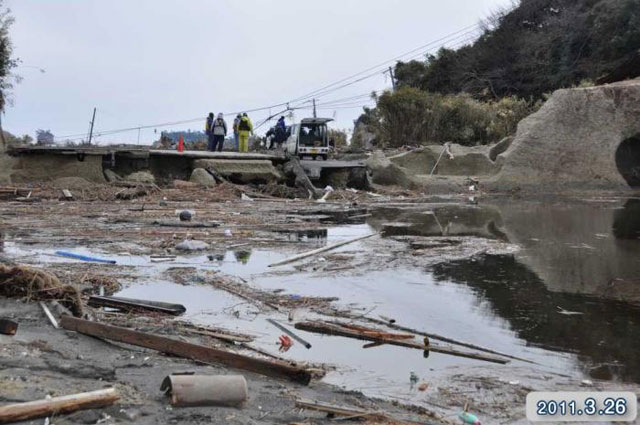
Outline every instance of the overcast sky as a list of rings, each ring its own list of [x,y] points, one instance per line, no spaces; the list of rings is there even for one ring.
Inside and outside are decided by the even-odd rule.
[[[24,64],[15,71],[24,78],[14,91],[14,105],[7,109],[2,125],[11,133],[34,135],[36,128],[50,129],[58,138],[88,132],[93,106],[97,107],[96,132],[149,125],[155,127],[140,131],[140,143],[149,143],[158,138],[161,130],[200,130],[204,124],[200,121],[162,127],[157,124],[198,119],[210,112],[231,112],[265,107],[289,101],[474,24],[511,0],[314,0],[55,0],[5,0],[16,20],[11,32],[16,54]],[[318,104],[326,103],[317,115],[336,118],[335,127],[350,128],[367,99],[353,97],[390,87],[391,81],[379,72],[372,77],[319,97]],[[99,142],[138,142],[138,130],[97,137]],[[269,110],[250,113],[255,125],[270,115]],[[294,119],[310,116],[312,110],[295,110]],[[463,34],[449,42],[455,46],[467,37]],[[271,113],[276,114],[283,107],[273,107]]]

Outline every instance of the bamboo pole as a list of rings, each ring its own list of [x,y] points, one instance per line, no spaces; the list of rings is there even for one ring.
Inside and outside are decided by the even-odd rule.
[[[297,261],[301,259],[305,258],[346,245],[361,240],[375,236],[380,233],[371,234],[355,238],[340,242],[317,249],[300,254],[280,261],[275,263],[270,264],[268,267],[273,267],[282,265]]]

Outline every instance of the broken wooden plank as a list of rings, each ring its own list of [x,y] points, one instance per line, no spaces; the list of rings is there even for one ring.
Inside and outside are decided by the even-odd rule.
[[[331,250],[358,241],[378,235],[380,233],[373,233],[368,235],[362,236],[333,244],[328,246],[310,251],[285,259],[275,263],[270,264],[268,267],[272,267],[286,264],[300,260],[314,255],[320,253]]]
[[[386,422],[401,425],[415,425],[419,424],[418,422],[396,419],[383,412],[369,411],[362,410],[349,407],[338,406],[327,403],[312,400],[298,399],[295,402],[296,407],[304,409],[320,411],[332,416],[334,415],[351,418],[363,418],[376,421]]]
[[[269,361],[250,357],[222,350],[176,340],[167,337],[150,334],[119,327],[98,323],[63,315],[61,322],[63,328],[89,335],[143,347],[209,364],[221,364],[235,368],[241,369],[276,378],[287,379],[307,385],[311,378],[311,373],[303,368],[280,362]]]
[[[220,226],[220,223],[214,222],[183,222],[168,220],[156,220],[151,223],[154,225],[162,227],[168,227],[191,228],[216,228]]]
[[[12,336],[16,334],[18,326],[18,323],[14,321],[6,319],[1,319],[0,317],[0,334],[3,334]]]
[[[74,412],[80,410],[98,408],[109,406],[113,404],[119,397],[114,387],[100,390],[34,401],[0,406],[0,424],[4,424]]]
[[[197,329],[189,329],[188,332],[194,333],[200,335],[207,336],[227,342],[232,343],[245,343],[254,341],[252,337],[246,337],[237,335],[227,334],[205,330]]]
[[[298,329],[316,333],[340,336],[357,339],[417,349],[427,352],[434,352],[496,363],[503,364],[508,363],[508,360],[487,356],[481,354],[459,351],[449,347],[427,345],[409,341],[374,336],[340,326],[335,324],[317,321],[313,322],[299,322],[294,326]]]
[[[499,356],[533,364],[539,364],[535,362],[521,357],[515,356],[490,349],[484,347],[443,336],[414,329],[400,325],[390,321],[386,321],[388,318],[381,316],[385,321],[369,317],[363,317],[362,320],[386,326],[393,329],[409,332],[436,340],[480,351],[487,353],[494,354]]]
[[[162,302],[110,296],[90,296],[88,303],[90,306],[97,307],[107,307],[116,308],[122,310],[130,311],[139,309],[144,310],[166,313],[166,314],[179,315],[186,312],[186,308],[180,304],[174,304]]]
[[[379,330],[375,330],[362,326],[347,323],[343,323],[335,321],[330,321],[326,323],[336,324],[336,325],[356,331],[364,333],[366,335],[375,337],[395,339],[414,339],[416,335],[410,334],[403,334],[383,332]]]

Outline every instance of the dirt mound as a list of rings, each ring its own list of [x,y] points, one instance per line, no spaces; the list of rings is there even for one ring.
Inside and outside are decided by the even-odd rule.
[[[498,158],[497,164],[504,164],[501,170],[490,186],[498,190],[521,188],[556,190],[577,188],[584,189],[608,188],[614,189],[640,185],[640,79],[621,83],[587,88],[557,90],[538,112],[520,121],[517,134],[510,148]]]
[[[11,171],[16,161],[14,158],[6,154],[6,150],[4,146],[0,142],[0,185],[8,185],[12,183],[11,176]]]
[[[6,172],[13,183],[22,183],[51,181],[63,177],[80,177],[90,182],[105,183],[102,166],[102,157],[98,155],[61,155],[53,154],[33,155],[19,155],[9,164],[13,167]]]

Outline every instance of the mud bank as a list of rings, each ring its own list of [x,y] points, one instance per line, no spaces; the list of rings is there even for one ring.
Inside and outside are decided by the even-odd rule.
[[[54,331],[37,304],[25,304],[12,300],[0,299],[0,307],[4,316],[17,319],[20,323],[18,335],[11,337],[1,335],[0,363],[2,367],[0,374],[0,400],[5,403],[28,401],[110,387],[115,387],[121,397],[116,405],[108,408],[83,411],[55,418],[57,424],[131,423],[136,424],[200,424],[204,423],[223,424],[231,423],[250,424],[292,423],[311,419],[316,423],[332,423],[325,415],[301,410],[295,407],[295,398],[308,398],[366,409],[383,410],[400,416],[407,415],[407,411],[380,400],[374,401],[360,395],[346,393],[334,387],[320,383],[305,387],[248,373],[241,373],[248,380],[249,400],[241,407],[206,407],[172,408],[167,397],[160,390],[160,384],[168,374],[189,371],[197,374],[214,375],[238,374],[236,370],[221,367],[200,365],[188,360],[168,357],[159,353],[133,347],[124,347],[72,332]],[[42,423],[42,419],[20,423]]]

